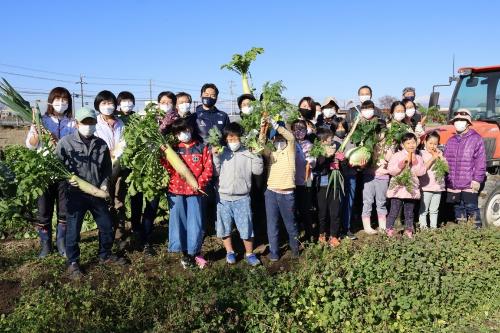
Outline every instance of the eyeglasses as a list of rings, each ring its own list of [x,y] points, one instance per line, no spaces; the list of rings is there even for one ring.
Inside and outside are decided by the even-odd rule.
[[[462,111],[458,112],[454,112],[454,116],[459,116],[457,115],[464,116],[469,116],[469,113]]]

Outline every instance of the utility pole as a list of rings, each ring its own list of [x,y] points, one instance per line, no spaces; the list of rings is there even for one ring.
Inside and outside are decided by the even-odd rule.
[[[150,103],[152,100],[152,79],[150,79],[149,82],[149,89],[150,99]]]
[[[80,84],[80,90],[81,106],[84,107],[84,101],[83,88],[83,84],[87,84],[87,83],[83,81],[84,76],[81,73],[80,76],[80,81],[78,82],[76,82],[76,84]]]
[[[231,115],[235,114],[234,113],[234,95],[233,91],[234,81],[232,80],[229,82],[229,86],[231,98]]]

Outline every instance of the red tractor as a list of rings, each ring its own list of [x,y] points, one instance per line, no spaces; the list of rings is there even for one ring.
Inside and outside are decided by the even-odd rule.
[[[466,108],[472,113],[473,123],[472,128],[478,132],[483,138],[485,146],[487,162],[487,179],[479,195],[479,206],[481,210],[481,217],[484,224],[489,225],[500,226],[500,110],[500,65],[485,67],[465,67],[458,70],[459,77],[451,99],[448,115],[448,120],[452,118],[454,113],[461,108]],[[453,125],[444,125],[437,128],[441,136],[442,144],[446,144],[449,138],[456,133]],[[439,93],[433,92],[430,99],[429,107],[436,106],[438,102]]]

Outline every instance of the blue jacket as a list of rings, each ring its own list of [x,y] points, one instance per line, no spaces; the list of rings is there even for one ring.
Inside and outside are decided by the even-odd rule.
[[[204,143],[207,144],[209,130],[214,127],[218,127],[222,134],[224,128],[230,123],[229,116],[224,112],[219,110],[214,106],[213,110],[204,110],[202,105],[199,105],[196,109],[196,120],[198,131],[199,136],[202,138]]]

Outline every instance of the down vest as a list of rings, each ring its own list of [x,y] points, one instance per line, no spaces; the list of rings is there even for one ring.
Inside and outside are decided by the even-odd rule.
[[[449,164],[449,173],[446,179],[447,188],[455,190],[465,190],[471,188],[471,182],[475,181],[480,183],[484,181],[486,173],[486,159],[484,143],[480,135],[471,128],[467,133],[460,135],[457,134],[450,138],[445,149],[444,155]]]

